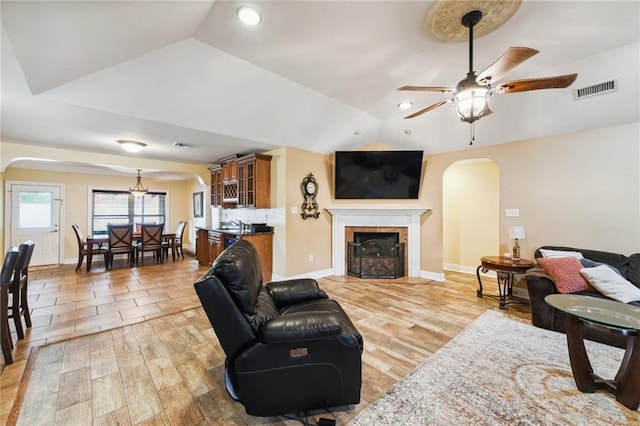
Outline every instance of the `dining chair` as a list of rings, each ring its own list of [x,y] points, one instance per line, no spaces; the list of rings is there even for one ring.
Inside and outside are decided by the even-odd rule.
[[[78,262],[75,270],[78,271],[81,267],[85,257],[87,256],[87,244],[85,240],[82,232],[77,224],[73,224],[72,227],[75,233],[78,245]],[[102,246],[102,244],[94,244],[94,247],[92,249],[93,254],[103,254],[104,258],[105,267],[107,267],[108,257],[108,252],[107,248]]]
[[[13,343],[8,321],[9,315],[9,294],[10,288],[13,284],[12,277],[17,259],[18,255],[18,248],[12,247],[7,250],[5,255],[3,265],[0,274],[0,346],[1,346],[6,365],[11,364],[13,360],[11,351],[13,347]]]
[[[184,260],[183,248],[182,244],[184,231],[187,223],[186,221],[180,221],[176,229],[176,233],[170,241],[165,241],[164,252],[166,257],[168,257],[168,251],[170,247],[172,251],[173,260],[175,261],[175,257],[176,251]],[[171,242],[172,246],[169,245]]]
[[[162,263],[163,259],[164,244],[162,238],[164,224],[142,224],[141,229],[141,237],[139,242],[135,245],[136,257],[136,264],[138,259],[138,255],[142,252],[142,265],[144,265],[144,252],[153,252],[156,257],[156,260]]]
[[[22,322],[21,317],[24,317],[26,328],[30,328],[32,325],[28,303],[28,269],[35,246],[35,240],[28,240],[18,246],[18,256],[14,268],[12,284],[9,291],[12,295],[12,305],[9,309],[12,311],[8,318],[13,318],[18,339],[24,339],[24,330],[22,326]]]
[[[130,266],[132,266],[134,258],[133,255],[133,226],[130,224],[108,224],[107,229],[109,246],[108,249],[108,264],[107,269],[112,269],[113,261],[115,255],[121,255],[126,254]]]

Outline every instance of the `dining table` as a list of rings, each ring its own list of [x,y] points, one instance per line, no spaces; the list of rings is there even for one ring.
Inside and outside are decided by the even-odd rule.
[[[87,266],[87,272],[90,272],[91,268],[93,253],[94,245],[100,246],[104,244],[108,244],[109,239],[108,235],[102,234],[97,234],[87,237],[86,241],[87,245]],[[171,247],[172,253],[172,260],[175,261],[176,253],[175,241],[176,235],[175,233],[163,233],[162,236],[163,241],[169,242],[169,247]],[[132,237],[134,241],[139,241],[142,237],[141,233],[134,233]]]

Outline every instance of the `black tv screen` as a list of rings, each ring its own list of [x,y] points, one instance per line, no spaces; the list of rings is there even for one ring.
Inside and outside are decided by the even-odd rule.
[[[335,151],[335,173],[334,186],[336,199],[418,199],[419,195],[423,151]]]

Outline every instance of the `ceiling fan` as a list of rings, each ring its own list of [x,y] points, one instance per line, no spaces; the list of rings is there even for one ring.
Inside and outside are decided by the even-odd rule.
[[[516,80],[503,83],[494,88],[490,85],[501,79],[517,66],[540,51],[525,47],[511,47],[496,61],[477,76],[473,68],[473,27],[480,22],[483,13],[477,9],[465,14],[461,21],[462,25],[469,28],[469,71],[464,79],[459,82],[455,88],[447,87],[413,86],[404,86],[396,89],[400,91],[413,91],[453,93],[453,98],[436,103],[405,117],[405,119],[414,118],[448,103],[454,103],[461,121],[471,123],[483,117],[492,113],[488,103],[488,97],[493,93],[514,93],[534,90],[558,88],[565,88],[572,84],[577,78],[577,73],[551,77]]]

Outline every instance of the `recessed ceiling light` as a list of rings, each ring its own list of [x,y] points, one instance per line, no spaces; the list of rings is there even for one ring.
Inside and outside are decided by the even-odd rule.
[[[355,130],[354,132],[354,136],[355,134],[356,136],[361,134],[361,131],[359,130]]]
[[[412,107],[413,103],[409,101],[405,101],[398,104],[398,108],[402,110],[406,110]]]
[[[247,25],[253,26],[259,24],[261,21],[261,17],[260,13],[256,10],[250,7],[243,6],[237,9],[236,13],[241,22]]]
[[[184,148],[189,148],[194,147],[192,146],[194,145],[180,142],[175,142],[174,141],[173,146]]]
[[[125,151],[131,152],[133,153],[141,151],[146,145],[145,143],[131,140],[119,140],[117,141]]]

